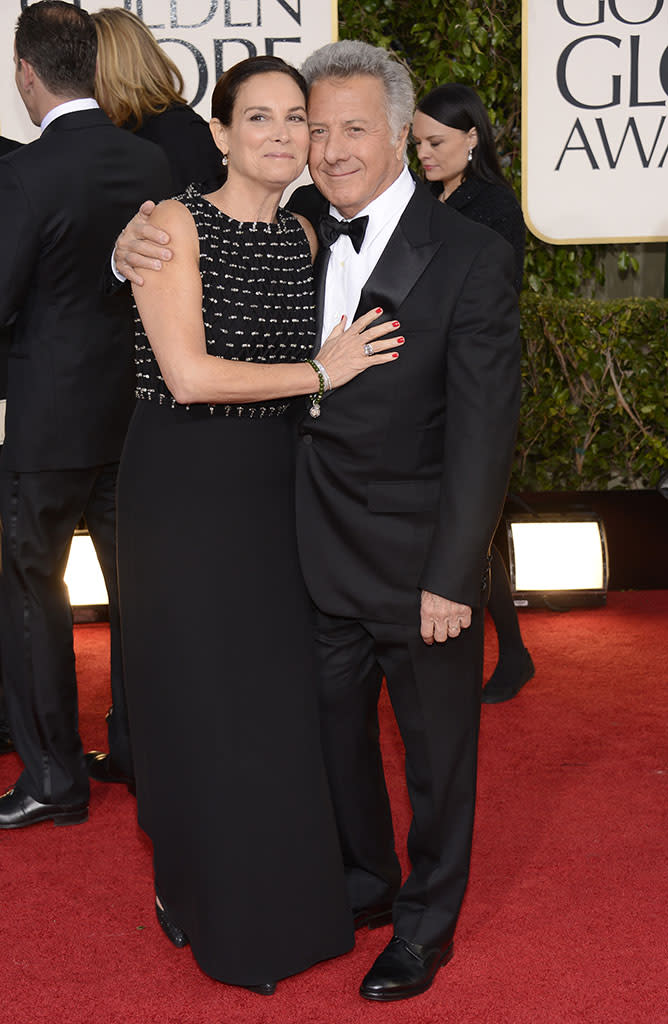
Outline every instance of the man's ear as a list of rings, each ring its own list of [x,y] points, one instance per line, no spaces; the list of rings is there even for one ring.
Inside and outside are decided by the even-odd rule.
[[[34,84],[36,74],[32,65],[25,59],[17,58],[17,74],[20,79],[22,87],[25,89],[31,88]]]
[[[395,149],[398,159],[403,159],[404,154],[410,129],[410,124],[406,124],[401,130],[398,137],[395,145]]]

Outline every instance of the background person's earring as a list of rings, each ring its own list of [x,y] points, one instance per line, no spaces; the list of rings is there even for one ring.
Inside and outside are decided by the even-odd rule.
[[[468,162],[471,162],[473,157],[473,147],[470,147],[468,153]],[[226,162],[225,159],[224,162]]]

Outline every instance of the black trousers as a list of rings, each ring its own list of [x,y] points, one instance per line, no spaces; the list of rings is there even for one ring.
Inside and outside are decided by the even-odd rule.
[[[109,597],[111,648],[111,692],[114,712],[108,718],[109,745],[113,760],[121,770],[131,775],[132,767],[122,669],[115,548],[115,492],[118,463],[83,469],[26,473],[0,472],[0,516],[2,523],[2,572],[0,576],[1,644],[6,703],[11,733],[24,767],[18,786],[40,802],[79,803],[88,799],[89,785],[78,728],[78,709],[71,609],[63,576],[74,531],[84,516],[102,568]]]
[[[476,610],[470,628],[443,644],[424,645],[416,625],[411,627],[336,618],[318,612],[316,626],[322,732],[326,765],[334,804],[352,907],[356,909],[393,899],[394,934],[428,947],[446,943],[452,938],[468,880],[474,814],[483,650],[483,614]],[[389,695],[406,750],[406,779],[413,815],[407,841],[412,870],[401,887],[389,803],[380,754],[377,705],[383,674],[387,679]]]

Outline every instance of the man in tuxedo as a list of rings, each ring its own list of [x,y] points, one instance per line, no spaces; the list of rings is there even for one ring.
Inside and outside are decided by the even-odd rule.
[[[407,72],[383,50],[345,40],[317,50],[301,69],[309,85],[310,169],[315,185],[293,195],[291,207],[322,226],[318,274],[323,337],[343,312],[349,318],[377,306],[398,322],[406,343],[397,362],[360,376],[322,402],[322,416],[299,427],[297,483],[298,535],[303,570],[315,607],[324,747],[356,924],[380,924],[392,915],[395,935],[362,982],[361,995],[374,1001],[406,998],[423,992],[452,954],[454,931],[468,876],[473,821],[483,646],[483,611],[488,583],[488,551],[506,491],[518,416],[520,348],[512,250],[499,236],[468,221],[433,199],[404,167],[404,149],[414,102]],[[413,815],[408,842],[411,872],[402,886],[378,744],[377,702],[383,674],[406,748],[406,774]],[[356,253],[347,223],[368,217],[363,243]]]
[[[382,49],[344,40],[322,48],[307,60],[302,70],[309,86],[310,169],[315,185],[296,191],[289,205],[317,225],[322,243],[316,265],[321,338],[345,315],[349,320],[374,308],[406,337],[399,358],[325,394],[319,417],[305,416],[298,429],[297,524],[302,568],[315,608],[323,741],[356,927],[394,924],[394,936],[361,983],[361,996],[379,1002],[407,998],[425,991],[452,954],[454,930],[467,883],[473,823],[483,652],[483,611],[488,585],[488,553],[507,487],[519,408],[520,348],[513,251],[500,236],[437,202],[405,167],[405,144],[414,105],[409,73]],[[411,870],[402,886],[379,747],[377,703],[384,675],[406,749],[406,777],[413,813],[408,842]],[[136,268],[151,267],[170,239],[142,224],[139,214],[116,245],[117,269],[141,284]]]
[[[158,148],[116,128],[93,100],[96,53],[96,30],[87,12],[59,0],[48,0],[25,7],[18,20],[15,38],[15,82],[32,122],[42,128],[41,138],[0,159],[0,324],[16,320],[9,358],[6,431],[0,467],[0,515],[2,520],[1,637],[9,726],[25,769],[14,787],[0,799],[0,829],[19,828],[49,819],[62,826],[87,819],[90,782],[79,736],[71,611],[63,576],[73,532],[84,516],[104,572],[110,602],[112,714],[109,720],[110,753],[106,768],[132,786],[132,766],[123,688],[115,570],[115,483],[119,457],[133,403],[134,377],[130,296],[103,297],[101,283],[108,252],[120,227],[143,196],[169,194],[170,178],[166,159]]]

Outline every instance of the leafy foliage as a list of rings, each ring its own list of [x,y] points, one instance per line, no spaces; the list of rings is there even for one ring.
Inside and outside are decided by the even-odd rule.
[[[521,181],[521,0],[348,0],[338,0],[340,38],[355,38],[388,48],[411,70],[417,95],[422,95],[437,85],[451,80],[474,86],[485,104],[493,126],[503,167],[518,195]],[[588,293],[591,288],[603,283],[605,246],[551,246],[529,234],[526,258],[525,288],[541,294],[569,297]],[[618,251],[618,266],[621,273],[637,270],[637,261],[624,249]]]
[[[630,489],[656,486],[661,470],[668,466],[668,405],[665,398],[666,353],[665,340],[668,327],[668,300],[628,299],[609,302],[540,298],[525,292],[521,299],[523,348],[523,396],[522,413],[511,488],[517,491]]]
[[[522,297],[524,400],[511,488],[517,491],[568,490],[654,487],[662,469],[668,465],[668,411],[665,399],[667,301],[649,299],[600,302],[572,298],[603,282],[605,246],[552,246],[528,235],[525,287]],[[489,112],[504,170],[519,195],[521,178],[521,0],[339,0],[340,38],[358,38],[389,49],[409,67],[418,96],[446,81],[458,81],[475,87]],[[623,248],[616,259],[620,273],[637,270],[636,260]]]

